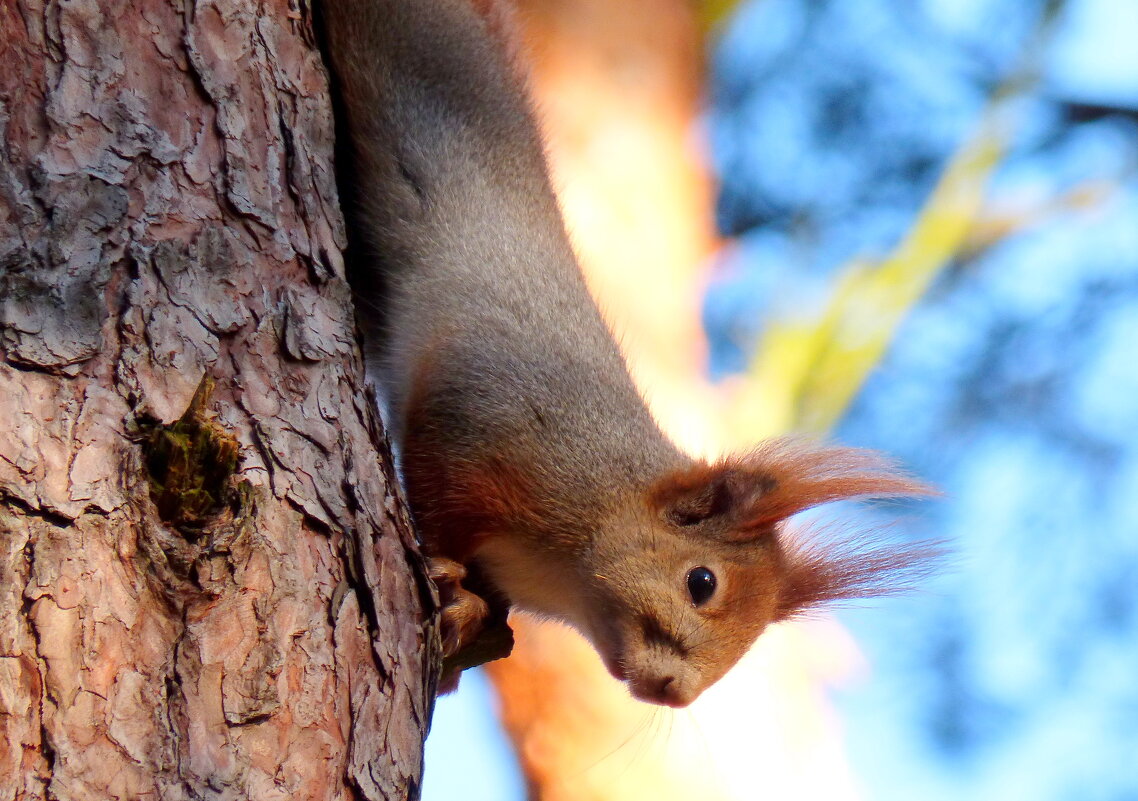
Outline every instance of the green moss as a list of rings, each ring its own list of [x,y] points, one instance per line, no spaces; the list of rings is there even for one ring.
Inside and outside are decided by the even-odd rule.
[[[240,446],[234,436],[205,415],[205,408],[213,389],[213,380],[206,377],[199,386],[189,407],[179,420],[167,426],[156,426],[149,431],[143,446],[153,500],[162,520],[187,532],[199,530],[207,519],[221,508],[225,501],[229,479],[236,470]]]

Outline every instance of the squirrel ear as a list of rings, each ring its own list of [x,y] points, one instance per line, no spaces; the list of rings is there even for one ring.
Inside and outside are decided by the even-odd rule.
[[[667,475],[656,486],[652,494],[653,501],[665,519],[678,526],[689,527],[712,521],[718,522],[721,528],[730,529],[746,518],[764,494],[770,491],[775,485],[774,481],[764,473],[725,463],[710,465],[699,465]]]
[[[817,445],[797,438],[780,438],[767,441],[750,453],[731,457],[713,465],[700,465],[665,476],[655,487],[652,496],[665,518],[676,525],[690,526],[716,519],[721,523],[716,536],[739,542],[758,539],[772,533],[776,524],[799,512],[826,502],[859,497],[890,497],[930,495],[933,491],[922,483],[899,472],[879,454],[859,449]]]
[[[685,480],[673,485],[662,505],[663,514],[672,523],[685,527],[700,524],[711,518],[725,515],[735,504],[729,478],[723,470],[717,474],[709,474],[701,481],[695,476],[689,476],[696,482],[689,486]]]

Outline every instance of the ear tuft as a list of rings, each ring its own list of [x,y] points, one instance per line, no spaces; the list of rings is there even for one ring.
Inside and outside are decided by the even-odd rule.
[[[779,527],[778,542],[783,553],[777,619],[786,619],[834,601],[890,595],[909,591],[935,570],[944,552],[939,543],[892,544],[864,535],[842,538],[792,537],[785,527]],[[777,482],[772,491],[759,498],[740,527],[763,530],[803,510],[832,501],[859,498],[923,497],[937,494],[930,486],[902,472],[884,456],[869,450],[821,445],[794,438],[771,440],[739,460],[741,466],[775,477]]]
[[[767,441],[749,453],[730,457],[713,464],[702,464],[669,474],[655,484],[650,496],[655,507],[673,524],[686,527],[716,519],[723,524],[718,536],[737,542],[760,539],[773,532],[778,523],[801,511],[827,502],[853,498],[920,496],[936,494],[930,487],[898,471],[885,457],[868,450],[820,445],[798,438],[786,437]]]
[[[843,541],[820,539],[804,542],[779,541],[785,552],[785,562],[782,568],[776,620],[783,620],[807,613],[821,605],[837,601],[896,595],[912,591],[934,572],[943,561],[946,551],[938,542],[922,542],[899,545],[884,543],[864,536]]]
[[[858,498],[918,497],[937,494],[931,487],[903,473],[885,457],[873,451],[854,448],[820,445],[800,438],[786,437],[767,441],[750,453],[728,460],[738,471],[763,476],[768,483],[769,490],[758,495],[740,524],[742,528],[763,529],[809,508],[833,501]]]

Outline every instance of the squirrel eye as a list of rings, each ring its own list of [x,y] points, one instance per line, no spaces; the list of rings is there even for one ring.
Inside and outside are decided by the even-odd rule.
[[[700,566],[692,569],[688,572],[686,580],[689,595],[694,605],[698,607],[707,603],[714,594],[717,584],[717,580],[713,572],[706,567]]]

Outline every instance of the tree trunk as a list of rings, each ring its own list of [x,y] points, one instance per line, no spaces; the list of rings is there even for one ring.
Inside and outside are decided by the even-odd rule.
[[[373,400],[363,389],[362,367],[341,253],[345,239],[332,170],[333,120],[307,2],[31,0],[0,0],[0,619],[0,798],[405,798],[417,796],[423,735],[429,723],[437,664],[433,597],[396,486]]]

